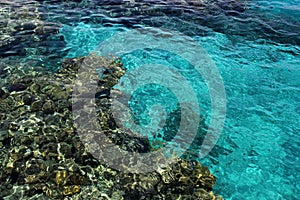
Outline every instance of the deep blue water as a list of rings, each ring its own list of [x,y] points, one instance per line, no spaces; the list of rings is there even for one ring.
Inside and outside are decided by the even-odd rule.
[[[214,149],[205,158],[199,159],[202,164],[208,166],[217,178],[217,183],[214,188],[214,192],[220,194],[226,199],[300,199],[300,161],[299,157],[300,153],[300,47],[300,2],[296,0],[290,0],[285,2],[273,1],[245,1],[245,11],[238,7],[234,13],[225,8],[211,12],[201,9],[197,11],[194,7],[185,7],[189,12],[172,15],[162,14],[144,15],[138,12],[127,17],[119,15],[120,11],[112,6],[108,6],[111,2],[91,8],[82,4],[77,8],[64,7],[68,12],[58,12],[56,4],[45,6],[49,13],[47,20],[61,23],[60,34],[64,37],[65,45],[61,50],[64,57],[74,57],[88,55],[91,51],[96,51],[99,44],[119,33],[131,30],[138,27],[159,27],[178,31],[192,38],[206,51],[217,67],[225,87],[227,111],[223,131]],[[145,49],[121,55],[122,61],[129,72],[140,66],[151,63],[167,66],[178,71],[186,78],[196,94],[201,108],[200,113],[208,124],[211,117],[211,101],[207,87],[203,79],[191,69],[191,65],[182,58],[159,49],[149,50]],[[139,88],[133,95],[129,103],[140,125],[144,126],[146,130],[152,130],[149,126],[151,117],[147,114],[153,104],[160,104],[165,107],[168,115],[178,102],[170,92],[165,88],[150,85]],[[154,118],[163,113],[153,113]],[[24,59],[29,61],[37,55]],[[160,78],[155,81],[159,85]],[[141,102],[138,106],[133,102]]]

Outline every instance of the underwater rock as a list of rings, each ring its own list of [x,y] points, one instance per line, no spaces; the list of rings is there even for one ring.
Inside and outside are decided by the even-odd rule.
[[[37,26],[39,24],[32,22],[24,22],[14,28],[18,31],[29,30],[34,30]]]
[[[40,23],[34,30],[34,33],[38,35],[49,35],[53,33],[58,33],[59,31],[60,25],[55,23],[49,24]]]
[[[3,99],[7,97],[8,95],[8,94],[4,89],[0,88],[0,99]]]
[[[10,92],[16,91],[16,92],[25,90],[26,89],[26,85],[18,83],[10,85],[8,91],[9,89],[9,93]]]
[[[156,171],[150,173],[144,174],[125,174],[121,173],[117,175],[121,182],[119,187],[122,187],[125,192],[124,199],[138,199],[142,197],[145,199],[175,199],[179,198],[188,199],[223,199],[219,196],[215,195],[212,191],[212,187],[215,181],[215,177],[211,174],[207,168],[201,166],[198,162],[188,161],[178,158],[176,162],[163,169],[161,168]]]
[[[38,100],[33,102],[32,101],[31,110],[35,112],[36,111],[41,110],[43,105],[42,101]]]
[[[23,101],[25,105],[30,105],[35,101],[38,99],[33,95],[28,93],[26,94],[24,94],[23,98],[22,96],[22,101]]]
[[[50,100],[49,100],[47,101],[46,101],[42,107],[42,111],[46,114],[53,114],[54,112],[54,102]]]
[[[88,123],[97,123],[101,125],[102,131],[94,134],[86,133],[92,139],[99,140],[99,144],[109,142],[128,152],[136,152],[145,153],[151,151],[151,146],[148,140],[136,136],[136,134],[117,126],[114,120],[111,108],[112,88],[126,72],[118,58],[105,58],[92,54],[89,58],[85,57],[73,59],[66,59],[59,70],[53,74],[31,70],[25,72],[13,68],[6,78],[8,86],[15,85],[13,90],[9,93],[4,88],[0,90],[2,98],[8,94],[8,96],[0,99],[0,158],[2,165],[0,172],[0,195],[7,199],[134,199],[174,199],[178,198],[189,199],[222,199],[212,192],[212,186],[215,182],[215,178],[207,169],[196,162],[179,159],[166,168],[143,174],[127,173],[110,168],[106,163],[102,163],[89,153],[76,131],[73,113],[74,109],[82,109],[85,105],[72,105],[72,98],[80,94],[74,86],[75,79],[80,75],[80,69],[84,63],[91,67],[86,70],[90,73],[83,73],[84,77],[89,78],[97,66],[104,75],[95,79],[95,90],[91,98],[95,98],[95,102],[98,110],[96,119],[86,119]],[[125,163],[130,160],[124,157],[121,162]],[[22,90],[17,89],[17,84],[22,84]],[[99,153],[103,150],[98,147]],[[81,118],[86,114],[82,112]]]
[[[52,64],[56,68],[61,58],[67,54],[61,49],[65,48],[65,44],[63,36],[59,34],[60,24],[41,18],[43,5],[36,1],[26,1],[14,0],[9,2],[7,1],[1,2],[0,31],[0,57],[5,58],[9,58],[14,57],[14,62],[18,63],[22,62],[28,65],[46,65],[47,62]],[[27,62],[24,62],[25,58]]]

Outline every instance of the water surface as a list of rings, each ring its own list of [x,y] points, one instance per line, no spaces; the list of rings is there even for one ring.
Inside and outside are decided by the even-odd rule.
[[[9,44],[1,46],[2,65],[15,62],[24,65],[42,65],[49,70],[56,70],[59,66],[62,58],[84,56],[95,50],[100,43],[120,32],[146,27],[157,27],[178,31],[191,37],[204,48],[215,63],[223,79],[227,98],[227,112],[223,131],[213,151],[199,162],[207,166],[217,177],[217,183],[214,189],[226,199],[300,199],[299,173],[300,133],[299,127],[300,121],[300,67],[300,22],[300,3],[296,0],[291,0],[283,2],[273,1],[162,1],[104,1],[62,2],[54,1],[33,1],[27,5],[36,9],[39,19],[49,23],[46,27],[55,27],[56,32],[51,30],[47,36],[33,36],[31,31],[23,32],[17,29]],[[144,50],[124,55],[122,61],[126,69],[131,70],[146,63],[158,63],[180,70],[195,90],[202,108],[201,113],[208,123],[210,117],[210,97],[204,81],[190,70],[190,66],[183,59],[159,50],[151,51]],[[138,100],[144,104],[131,107],[137,114],[137,120],[147,125],[150,116],[143,114],[142,108],[158,102],[164,105],[177,105],[172,95],[161,92],[156,94],[151,87],[136,92],[132,99],[131,103]],[[16,20],[8,10],[4,14],[11,18],[1,19],[1,25]],[[33,37],[40,37],[34,42],[25,42]],[[9,30],[3,29],[3,35],[8,34]],[[5,37],[2,41],[9,41]]]

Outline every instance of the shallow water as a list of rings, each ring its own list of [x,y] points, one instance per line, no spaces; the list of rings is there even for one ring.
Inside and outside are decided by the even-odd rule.
[[[245,194],[251,199],[297,199],[299,192],[297,182],[299,170],[295,167],[299,164],[298,154],[299,150],[299,116],[299,108],[296,104],[299,100],[299,64],[299,57],[285,52],[286,48],[292,51],[299,52],[299,47],[276,44],[259,44],[247,41],[243,44],[235,45],[233,54],[229,51],[220,50],[220,48],[231,44],[222,35],[217,42],[212,38],[208,39],[211,46],[207,48],[211,53],[218,64],[226,87],[228,108],[225,127],[218,145],[226,150],[222,153],[211,154],[210,158],[203,161],[212,167],[219,177],[228,177],[219,179],[217,191],[226,191],[224,195],[233,199],[238,199]],[[238,184],[234,186],[227,183],[226,179]]]
[[[59,25],[59,32],[35,43],[26,43],[27,34],[14,33],[16,41],[12,48],[2,47],[2,65],[14,62],[23,65],[44,65],[47,69],[56,70],[62,58],[83,56],[95,50],[100,43],[119,33],[141,27],[156,27],[178,31],[193,38],[210,56],[219,71],[225,86],[227,106],[226,119],[222,133],[215,147],[208,156],[200,160],[203,165],[207,165],[218,180],[213,190],[227,199],[300,199],[299,173],[300,133],[299,127],[300,117],[300,79],[300,22],[300,3],[296,0],[290,0],[285,2],[271,1],[224,1],[217,3],[213,1],[188,3],[184,1],[177,3],[170,1],[150,1],[131,3],[123,1],[86,1],[79,4],[73,2],[61,3],[57,1],[41,1],[35,5],[40,13],[41,19]],[[205,83],[184,59],[160,50],[146,50],[126,54],[121,57],[125,67],[129,71],[148,63],[152,63],[168,66],[179,71],[193,88],[201,107],[200,113],[208,124],[211,117],[211,100]],[[153,90],[156,86],[138,90],[130,100],[131,108],[135,114],[136,120],[148,130],[153,131],[149,125],[149,117],[147,113],[154,104],[168,105],[166,114],[170,114],[177,103],[172,95],[161,88],[157,95]],[[154,118],[163,113],[153,113]],[[133,104],[140,100],[140,105]],[[131,128],[137,128],[127,124]],[[140,127],[135,131],[141,131]]]

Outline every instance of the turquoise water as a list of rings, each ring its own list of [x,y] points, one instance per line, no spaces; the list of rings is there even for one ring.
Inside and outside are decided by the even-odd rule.
[[[217,183],[215,187],[215,192],[221,194],[227,199],[300,199],[299,173],[300,159],[299,161],[300,145],[299,125],[300,119],[300,86],[300,47],[292,44],[281,44],[266,37],[253,40],[245,39],[241,35],[234,40],[226,34],[212,31],[207,36],[192,36],[196,41],[206,50],[216,64],[224,82],[227,98],[227,115],[223,131],[213,151],[206,157],[200,160],[203,164],[208,166],[217,177]],[[65,36],[67,43],[72,48],[68,56],[74,56],[83,55],[94,50],[99,43],[119,32],[121,27],[103,27],[99,25],[81,23],[74,27],[65,26],[62,32]],[[284,3],[272,2],[255,3],[258,8],[252,11],[265,16],[269,15],[275,18],[286,17],[295,19],[299,17],[299,2],[293,1]],[[146,63],[160,63],[168,66],[172,65],[189,66],[181,59],[171,62],[162,59],[164,52],[155,52],[135,52],[129,55],[125,55],[122,60],[126,68],[131,69]],[[210,102],[204,82],[190,83],[197,88],[203,110],[201,114],[209,120],[209,110]],[[149,116],[145,115],[138,107],[132,107],[138,112],[140,121],[149,120]],[[141,106],[153,105],[153,96],[149,96],[150,101]],[[146,91],[139,98],[145,103]],[[169,98],[169,103],[174,103],[174,98]],[[160,103],[167,101],[165,97]]]
[[[55,6],[48,6],[49,13],[48,20],[62,23],[59,33],[64,36],[65,46],[61,51],[65,53],[64,57],[74,57],[83,56],[95,50],[100,43],[119,33],[130,30],[135,27],[146,27],[155,26],[183,32],[193,38],[208,54],[215,64],[219,71],[225,86],[227,106],[226,119],[222,133],[215,147],[208,156],[200,160],[202,164],[207,166],[217,178],[217,183],[214,188],[214,192],[221,195],[226,199],[300,199],[300,161],[299,157],[300,151],[300,59],[300,3],[296,0],[290,0],[285,2],[271,1],[248,1],[244,16],[228,15],[221,13],[204,13],[203,16],[215,16],[204,20],[197,12],[182,16],[152,15],[133,24],[129,25],[134,18],[141,18],[140,14],[124,20],[121,16],[107,15],[106,9],[114,13],[118,13],[117,9],[100,5],[88,13],[83,14],[83,10],[89,8],[84,5],[69,12],[79,14],[68,18],[64,17],[65,13],[58,13]],[[192,66],[182,58],[161,50],[140,50],[121,56],[125,67],[129,71],[148,63],[153,63],[167,66],[180,72],[187,80],[194,90],[201,108],[200,112],[207,125],[211,117],[209,92],[203,79],[193,71]],[[129,103],[137,123],[146,127],[150,124],[150,117],[147,113],[151,110],[151,106],[158,103],[166,108],[166,116],[176,110],[177,101],[173,94],[165,88],[154,85],[148,85],[135,92]],[[177,129],[173,122],[169,127]],[[161,134],[167,134],[164,128]],[[96,16],[94,12],[102,13]],[[138,100],[141,104],[135,104]],[[190,148],[196,151],[198,148]]]
[[[209,54],[216,64],[222,76],[226,90],[227,100],[227,115],[223,132],[214,150],[205,158],[200,160],[203,164],[209,166],[218,179],[214,192],[221,194],[227,199],[299,199],[299,167],[300,138],[299,134],[300,110],[299,104],[300,100],[300,67],[299,46],[280,44],[270,44],[267,40],[257,41],[246,41],[234,44],[224,34],[215,33],[211,36],[194,38]],[[99,42],[114,34],[117,30],[113,28],[105,28],[106,33],[100,29],[83,24],[79,24],[72,32],[73,34],[70,38],[70,44],[75,43],[82,48],[74,48],[74,52],[70,51],[72,56],[93,50]],[[146,55],[140,53],[124,56],[122,60],[125,66],[130,69],[143,63],[162,62],[158,52]],[[208,116],[209,101],[207,89],[200,83],[197,94],[201,97],[204,116]],[[138,107],[132,107],[139,113],[139,120],[149,120],[149,116],[145,115]],[[144,108],[152,105],[155,97],[148,94],[149,101],[140,106]],[[144,102],[147,91],[138,96],[138,91],[135,97]],[[169,99],[169,103],[174,103],[174,98],[168,98],[164,95],[164,100],[159,100],[161,104]],[[79,42],[85,37],[84,43]],[[79,31],[85,29],[89,30],[85,32]],[[166,65],[171,63],[164,61]]]
[[[299,87],[300,83],[299,78],[299,55],[292,55],[286,52],[299,52],[299,47],[287,45],[269,44],[258,44],[254,42],[246,41],[242,44],[232,46],[231,42],[222,35],[198,40],[209,51],[220,70],[226,87],[228,108],[224,131],[217,145],[221,149],[221,153],[217,150],[202,162],[212,167],[214,173],[220,178],[215,189],[220,192],[226,197],[232,199],[241,199],[244,194],[251,199],[299,199],[299,157],[299,104],[300,92]],[[227,183],[237,183],[232,185]]]

